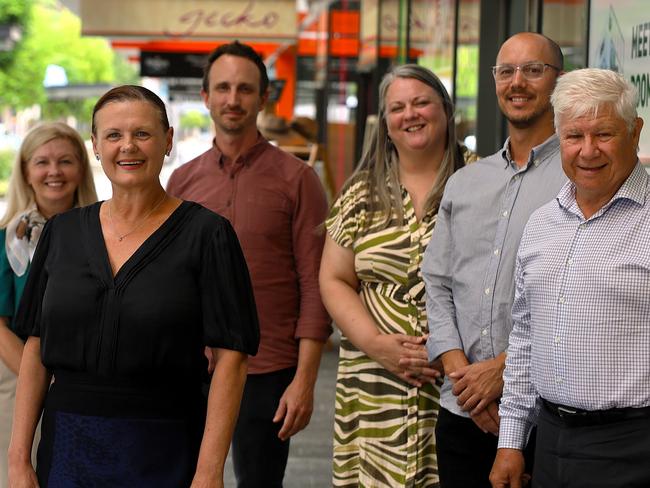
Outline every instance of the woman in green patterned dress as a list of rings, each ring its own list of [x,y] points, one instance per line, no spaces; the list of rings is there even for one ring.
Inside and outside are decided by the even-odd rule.
[[[452,102],[442,83],[431,71],[416,65],[402,65],[386,75],[380,84],[379,121],[357,170],[345,185],[326,222],[328,233],[322,260],[320,279],[321,293],[326,306],[342,333],[336,395],[333,485],[339,487],[438,487],[434,431],[439,405],[439,370],[433,367],[415,373],[400,365],[399,358],[423,346],[428,329],[425,311],[425,292],[420,271],[420,263],[434,226],[438,207],[446,181],[453,172],[464,164],[464,151],[457,142]]]

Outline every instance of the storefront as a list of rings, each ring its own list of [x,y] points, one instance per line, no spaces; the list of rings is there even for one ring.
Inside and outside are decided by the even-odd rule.
[[[377,111],[377,87],[382,75],[396,63],[414,62],[429,67],[440,77],[455,101],[459,137],[480,155],[491,154],[500,147],[507,136],[506,123],[497,106],[491,70],[501,43],[512,34],[523,31],[541,32],[559,43],[564,53],[566,71],[591,65],[619,70],[637,85],[640,92],[639,113],[650,120],[650,16],[647,12],[647,0],[261,0],[211,2],[206,0],[179,1],[161,0],[104,2],[100,0],[81,0],[84,33],[111,36],[115,47],[124,49],[135,48],[155,65],[169,61],[170,67],[181,65],[171,58],[179,53],[208,53],[216,44],[237,38],[253,44],[266,58],[274,77],[285,81],[276,109],[277,114],[287,119],[297,116],[317,119],[318,142],[325,150],[336,191],[353,169],[361,153],[366,128]],[[650,130],[646,130],[639,146],[642,160],[650,162]]]
[[[375,59],[366,54],[365,65],[382,71],[373,79],[379,79],[390,65],[403,62],[416,62],[433,70],[445,84],[455,102],[459,138],[481,155],[490,154],[503,144],[506,136],[506,124],[497,107],[491,70],[501,43],[512,34],[522,31],[542,32],[559,43],[566,57],[565,69],[572,69],[587,66],[587,47],[589,0],[361,0],[361,54],[376,53]],[[394,52],[389,64],[381,63],[382,56],[389,55],[391,46]]]

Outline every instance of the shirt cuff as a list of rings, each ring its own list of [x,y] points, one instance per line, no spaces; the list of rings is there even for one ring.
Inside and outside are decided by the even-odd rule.
[[[457,341],[450,337],[442,338],[430,335],[426,342],[426,346],[428,358],[429,361],[433,361],[446,352],[456,349],[464,350],[461,342]]]
[[[523,450],[526,446],[530,430],[532,426],[530,423],[524,420],[513,418],[501,417],[500,422],[500,427],[498,443],[498,448],[506,448]]]
[[[325,343],[333,332],[333,330],[330,319],[321,321],[311,321],[309,325],[301,324],[299,323],[295,331],[294,336],[296,340],[305,339],[310,339]]]

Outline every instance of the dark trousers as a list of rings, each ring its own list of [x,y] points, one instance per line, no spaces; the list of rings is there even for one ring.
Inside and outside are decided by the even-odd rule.
[[[558,418],[542,407],[538,422],[536,458],[533,480],[534,488],[650,488],[650,419],[646,418],[619,421],[606,424],[581,427],[568,427]]]
[[[276,423],[272,421],[281,397],[295,376],[295,367],[264,374],[249,374],[246,381],[238,419],[232,442],[232,457],[238,488],[281,488],[289,452],[290,441],[281,441],[277,435],[282,425],[282,421]]]
[[[489,476],[496,454],[498,438],[490,433],[483,433],[471,419],[456,415],[441,407],[436,426],[436,442],[440,488],[491,488]],[[525,453],[527,468],[527,472],[531,472],[528,466],[532,466],[534,439],[532,439]]]

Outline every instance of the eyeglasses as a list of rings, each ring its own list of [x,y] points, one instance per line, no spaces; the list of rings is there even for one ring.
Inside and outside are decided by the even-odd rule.
[[[504,64],[491,67],[493,75],[496,82],[507,82],[514,78],[516,71],[519,70],[526,80],[536,80],[542,77],[547,67],[555,69],[559,72],[560,68],[546,63],[538,62],[531,62],[520,65]]]

